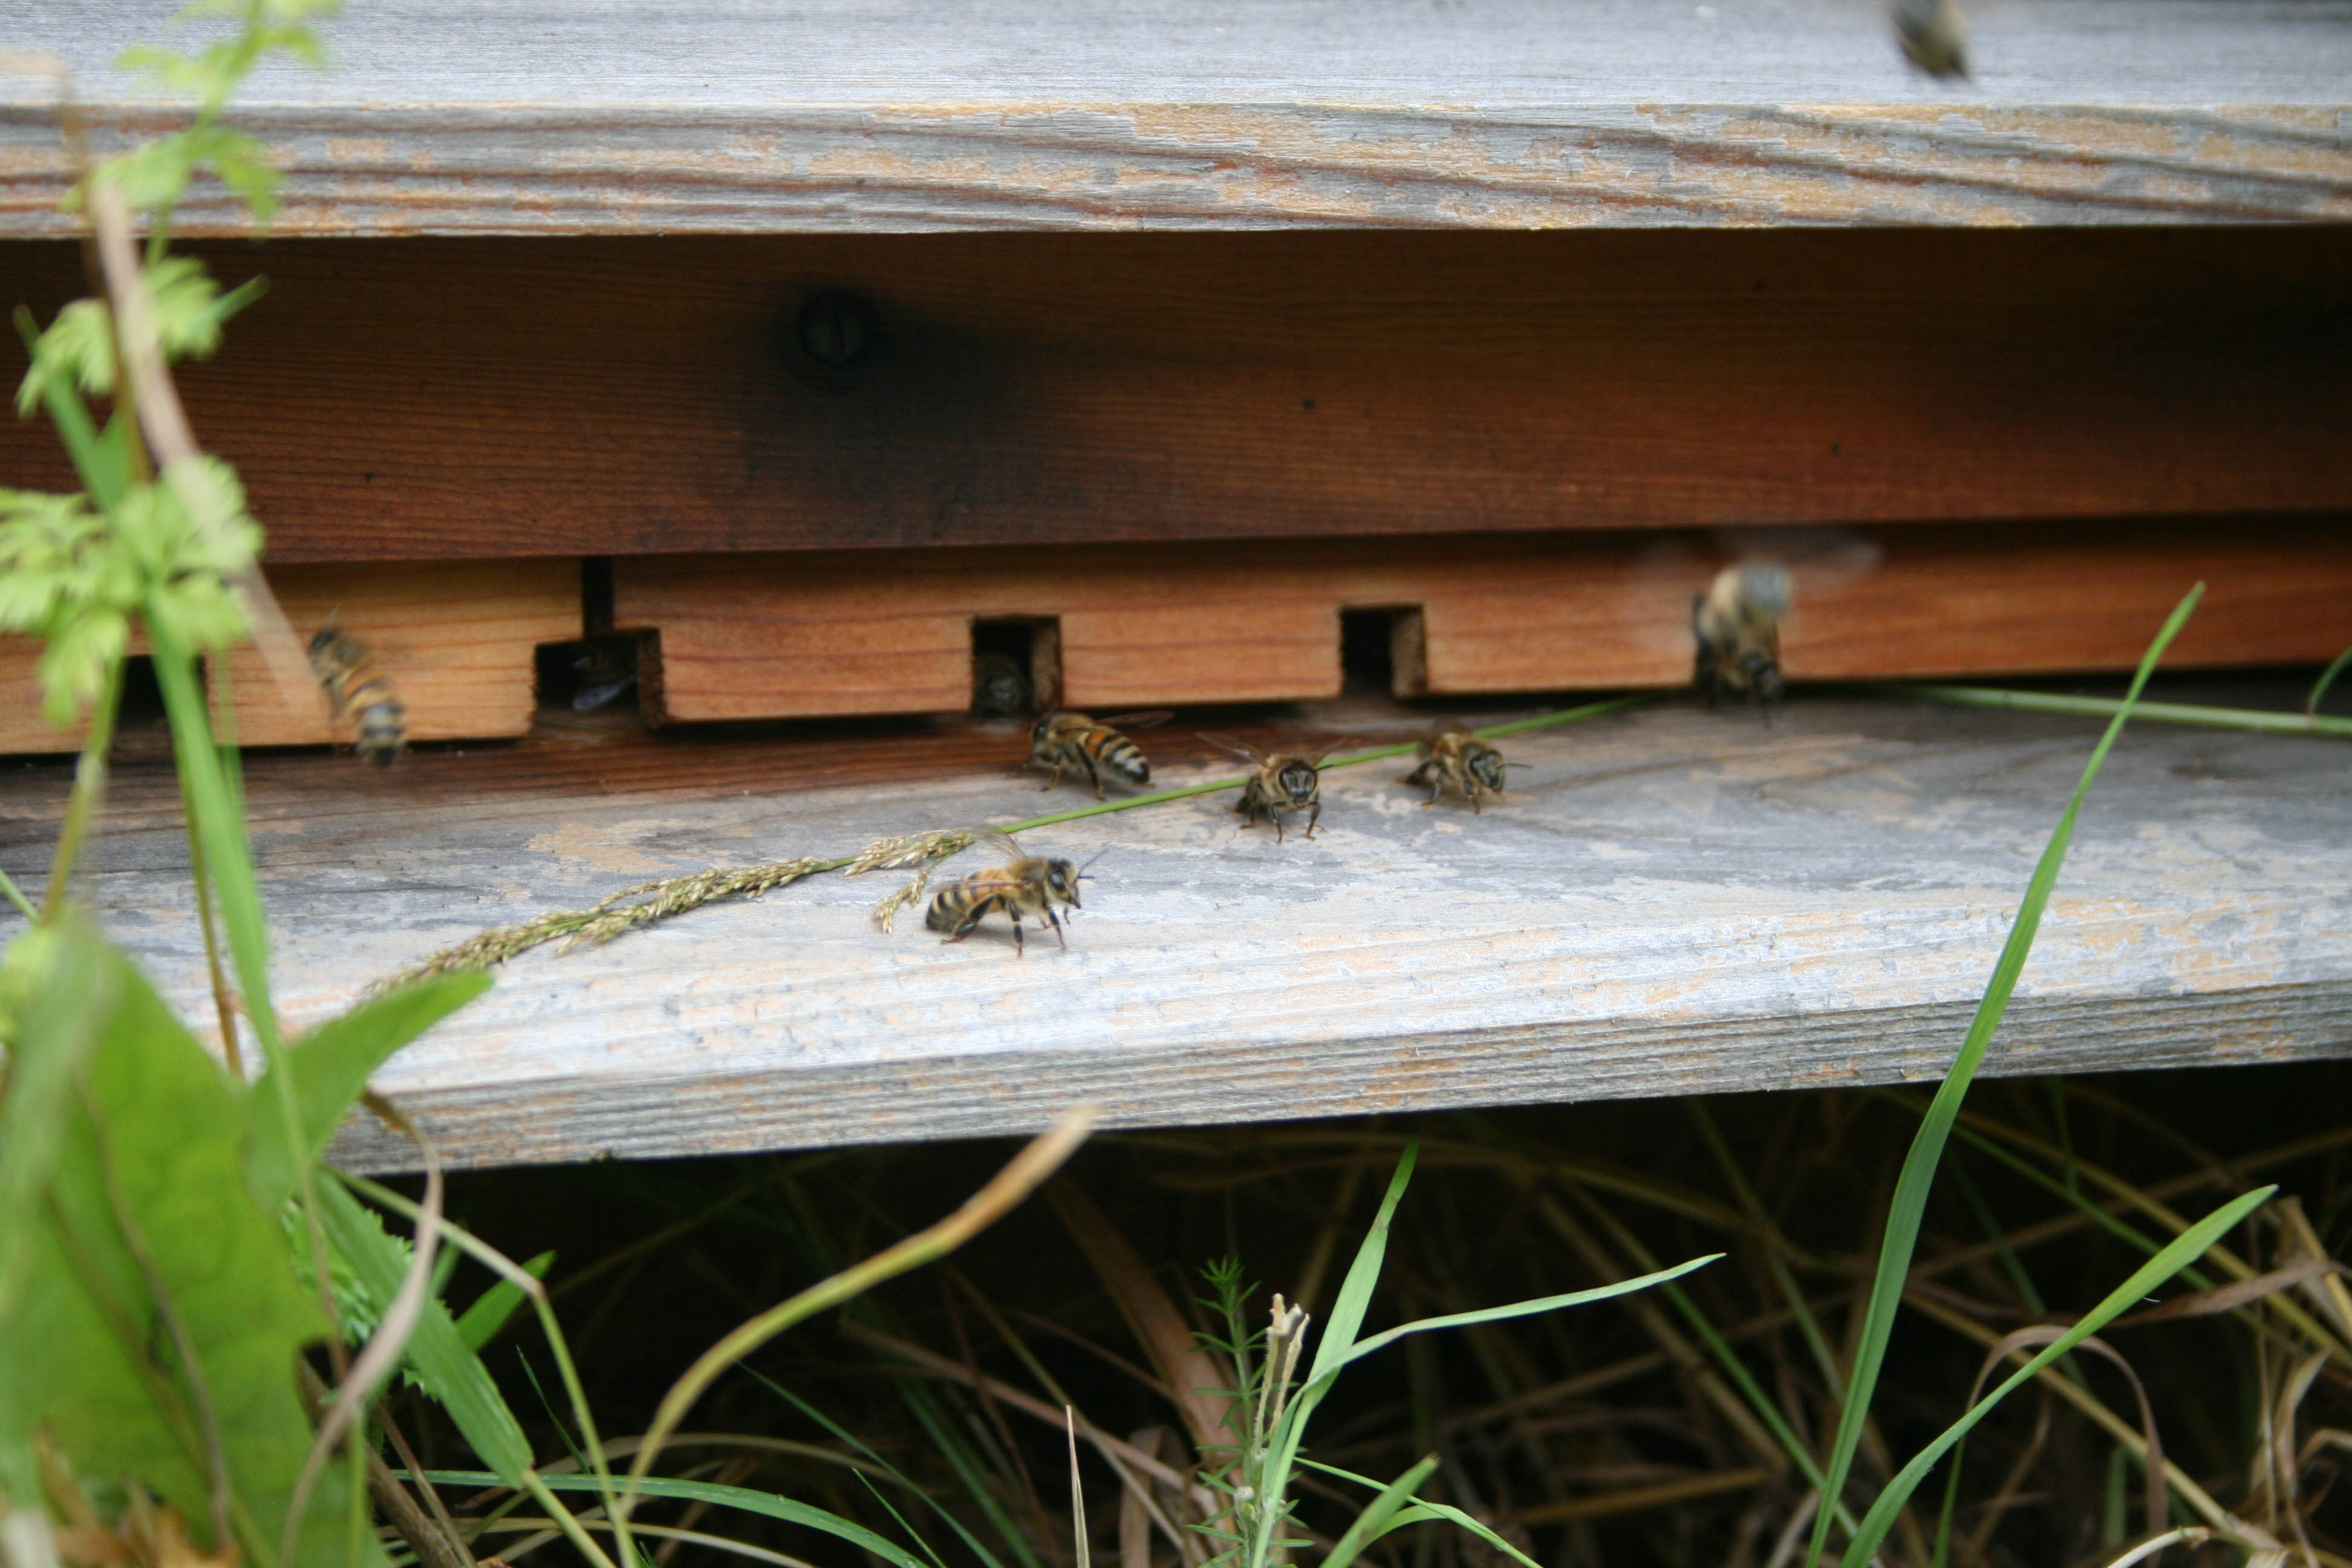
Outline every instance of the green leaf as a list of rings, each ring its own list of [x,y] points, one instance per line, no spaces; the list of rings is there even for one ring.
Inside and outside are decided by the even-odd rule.
[[[1523,1552],[1482,1521],[1452,1505],[1417,1500],[1397,1511],[1380,1533],[1381,1537],[1410,1525],[1434,1521],[1452,1522],[1486,1542],[1491,1547],[1509,1556],[1526,1568],[1543,1568]],[[1370,1488],[1379,1485],[1370,1479],[1323,1463],[1305,1459],[1307,1467]]]
[[[405,1360],[420,1385],[442,1404],[475,1451],[507,1486],[520,1486],[531,1463],[529,1442],[478,1356],[465,1344],[442,1301],[428,1297],[406,1346]],[[340,1182],[330,1179],[319,1184],[320,1218],[331,1245],[375,1301],[393,1301],[410,1255],[387,1234],[375,1213],[360,1204]]]
[[[79,711],[98,697],[105,683],[107,672],[126,652],[129,637],[129,618],[118,610],[92,609],[58,625],[37,661],[37,672],[42,683],[44,716],[51,725],[61,729],[70,724]]]
[[[469,1350],[478,1352],[500,1331],[526,1300],[522,1289],[504,1278],[495,1280],[456,1321],[458,1335]],[[541,1252],[520,1266],[532,1279],[543,1280],[557,1255],[552,1250]],[[457,1256],[453,1247],[449,1256]]]
[[[870,1530],[828,1511],[754,1489],[716,1483],[647,1477],[634,1482],[634,1489],[642,1496],[696,1501],[733,1508],[817,1530],[854,1544],[898,1568],[931,1568],[929,1564],[902,1547]],[[499,1477],[483,1472],[427,1470],[425,1478],[436,1485],[469,1487],[514,1484]],[[549,1475],[539,1478],[543,1485],[553,1490],[596,1491],[604,1484],[594,1476]]]
[[[428,979],[363,1004],[324,1024],[290,1047],[255,1086],[267,1103],[278,1091],[274,1075],[282,1069],[291,1071],[302,1146],[289,1150],[278,1118],[258,1117],[248,1167],[257,1200],[271,1209],[292,1197],[299,1184],[298,1166],[318,1159],[364,1088],[368,1078],[394,1052],[490,987],[489,975],[471,973]]]
[[[16,1447],[42,1429],[78,1474],[106,1481],[134,1477],[181,1510],[200,1539],[209,1540],[211,1455],[219,1454],[232,1488],[234,1531],[249,1559],[266,1563],[312,1435],[294,1379],[298,1350],[325,1329],[316,1303],[299,1287],[282,1226],[254,1203],[242,1174],[246,1095],[181,1025],[130,963],[82,926],[61,926],[14,1050],[5,1122],[33,1113],[55,1117],[49,1149],[23,1158],[11,1141],[0,1232],[9,1235],[15,1286],[0,1321],[0,1447]],[[340,1468],[323,1479],[301,1542],[305,1561],[341,1560],[346,1495]]]
[[[1974,1019],[1905,1160],[1888,1213],[1881,1253],[1822,1489],[1827,1505],[1840,1504],[1902,1297],[1936,1170],[1973,1077],[2017,984],[2071,841],[2075,823],[2091,786],[2163,652],[2187,621],[2205,589],[2200,583],[2180,601],[2144,655],[2126,696],[2095,750],[2039,860]],[[1834,1506],[1819,1509],[1804,1563],[1817,1563],[1825,1550]]]
[[[1320,1568],[1347,1568],[1369,1544],[1387,1532],[1392,1520],[1437,1467],[1439,1457],[1432,1453],[1379,1492],[1344,1532],[1323,1560]]]
[[[76,389],[94,396],[111,395],[115,373],[110,314],[100,300],[85,299],[69,302],[35,341],[29,366],[16,394],[19,416],[29,416],[52,387]]]
[[[2242,1195],[2185,1230],[2063,1333],[2046,1346],[1914,1457],[1890,1482],[1867,1511],[1842,1562],[1841,1568],[1864,1568],[1893,1527],[1896,1516],[1943,1455],[2011,1393],[2185,1268],[2278,1190],[2273,1184]]]

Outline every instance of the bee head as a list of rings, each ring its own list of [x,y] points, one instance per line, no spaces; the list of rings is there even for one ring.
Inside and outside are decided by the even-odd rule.
[[[1469,770],[1478,781],[1490,790],[1500,793],[1504,787],[1506,765],[1500,753],[1491,748],[1484,748],[1474,753],[1469,760]]]
[[[1291,759],[1285,762],[1277,772],[1276,783],[1290,800],[1302,802],[1315,795],[1318,774],[1314,765],[1301,759]]]
[[[1064,902],[1075,908],[1082,907],[1077,884],[1082,879],[1079,870],[1069,860],[1051,859],[1046,862],[1043,879],[1050,900]]]
[[[1778,702],[1784,694],[1785,682],[1774,660],[1761,650],[1751,649],[1740,657],[1739,666],[1751,691],[1759,700],[1768,704]]]

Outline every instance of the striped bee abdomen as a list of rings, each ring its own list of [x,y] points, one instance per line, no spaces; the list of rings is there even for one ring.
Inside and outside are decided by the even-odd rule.
[[[404,748],[407,738],[405,710],[392,679],[378,668],[370,650],[357,639],[331,626],[316,634],[310,646],[310,661],[338,723],[349,731],[355,753],[381,766],[389,766]]]
[[[1150,774],[1149,762],[1133,742],[1115,730],[1097,729],[1087,732],[1083,742],[1097,765],[1137,784],[1149,783]]]

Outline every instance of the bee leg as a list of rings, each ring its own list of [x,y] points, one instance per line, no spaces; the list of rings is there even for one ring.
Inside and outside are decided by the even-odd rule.
[[[1050,907],[1046,911],[1046,919],[1055,931],[1060,947],[1066,952],[1066,940],[1064,931],[1065,923]]]
[[[1308,826],[1304,837],[1311,840],[1319,819],[1319,798],[1310,805]]]
[[[1087,769],[1093,788],[1093,792],[1098,801],[1105,798],[1101,778],[1091,757],[1084,757]]]
[[[1012,921],[1016,942],[1016,958],[1025,957],[1025,949],[1023,930],[1019,917],[1014,915]]]
[[[979,921],[976,917],[966,921],[955,928],[952,933],[944,940],[948,942],[957,942],[965,939],[978,928]]]

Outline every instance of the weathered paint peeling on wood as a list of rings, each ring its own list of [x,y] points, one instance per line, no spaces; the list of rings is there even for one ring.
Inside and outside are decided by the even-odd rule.
[[[446,109],[256,109],[244,121],[275,149],[288,182],[275,232],[290,235],[1075,227],[1244,227],[1318,225],[1546,228],[1664,225],[1887,224],[1964,225],[2337,220],[2352,216],[2352,150],[2336,126],[2345,109],[2315,105],[2184,110],[1889,105],[1794,107],[1650,105],[1571,111],[1361,105],[1059,103],[698,111],[517,104]],[[0,108],[0,237],[64,237],[73,230],[58,205],[71,174],[46,112],[21,105]],[[218,193],[200,190],[180,212],[180,230],[194,236],[244,233],[247,224]],[[90,108],[99,151],[177,121],[118,104]]]

